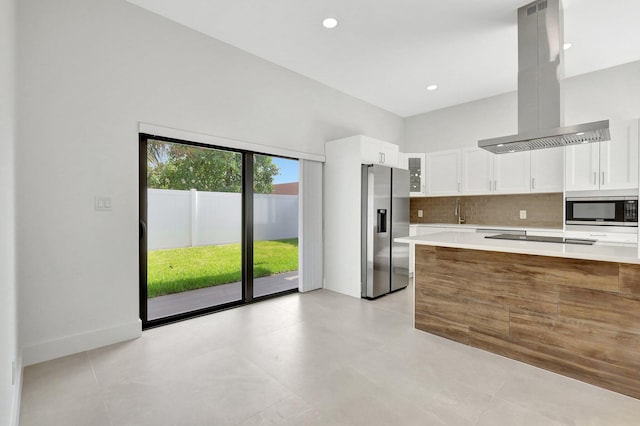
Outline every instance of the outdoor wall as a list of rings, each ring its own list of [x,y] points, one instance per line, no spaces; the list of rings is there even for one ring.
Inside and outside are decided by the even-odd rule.
[[[140,335],[138,298],[138,122],[142,122],[297,151],[324,155],[324,141],[361,133],[397,144],[403,140],[403,120],[399,117],[137,7],[122,0],[22,0],[18,2],[18,140],[16,151],[19,310],[20,330],[26,365]],[[112,211],[94,211],[94,196],[112,197]]]
[[[147,226],[148,234],[148,250],[196,246],[241,243],[241,193],[229,193],[155,189],[148,189],[148,202]],[[255,194],[254,199],[254,240],[275,240],[298,237],[298,195]]]
[[[299,201],[296,195],[256,194],[254,198],[254,240],[274,240],[298,237],[298,207]]]
[[[417,153],[476,146],[479,139],[510,135],[517,133],[517,92],[512,92],[406,118],[404,151]],[[566,79],[564,83],[564,123],[568,125],[607,119],[612,120],[627,120],[640,118],[640,61],[630,63]]]
[[[17,421],[21,375],[17,328],[17,300],[15,253],[15,189],[14,185],[15,109],[15,77],[14,73],[15,61],[15,31],[14,0],[0,0],[0,425],[17,425]],[[12,365],[15,361],[15,379],[12,373]]]

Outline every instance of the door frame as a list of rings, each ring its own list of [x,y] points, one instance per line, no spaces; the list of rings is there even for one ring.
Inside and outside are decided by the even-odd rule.
[[[253,204],[254,194],[254,155],[261,155],[290,159],[300,161],[300,159],[239,149],[212,145],[180,139],[153,135],[145,133],[139,133],[139,253],[139,309],[143,330],[216,312],[284,295],[298,292],[297,288],[258,297],[253,297],[253,269],[254,255],[253,251],[254,223]],[[240,153],[242,157],[242,186],[241,201],[242,207],[241,233],[242,293],[241,300],[150,320],[148,319],[147,264],[148,245],[146,224],[148,211],[147,194],[147,143],[149,139],[195,147]]]

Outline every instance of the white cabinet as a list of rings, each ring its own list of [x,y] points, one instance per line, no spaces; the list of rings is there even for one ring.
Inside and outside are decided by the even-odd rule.
[[[638,187],[638,120],[633,120],[622,123],[616,123],[610,127],[611,139],[612,140],[600,143],[600,189],[625,189]]]
[[[596,240],[600,242],[611,243],[629,243],[633,244],[637,243],[638,239],[637,233],[621,233],[601,232],[579,231],[566,231],[564,234],[565,238],[588,239]]]
[[[427,176],[426,183],[428,195],[451,195],[460,194],[462,190],[461,179],[461,150],[449,150],[425,154]]]
[[[563,147],[558,147],[531,151],[530,165],[531,179],[531,192],[562,192],[564,188],[564,156],[565,152]]]
[[[530,152],[518,152],[496,155],[494,155],[493,174],[493,193],[525,193],[530,192]]]
[[[408,169],[409,173],[410,195],[415,196],[425,195],[426,191],[426,187],[425,158],[425,154],[415,153],[402,153],[404,166],[404,167]]]
[[[383,165],[391,167],[398,167],[400,164],[399,147],[396,145],[364,136],[358,136],[360,139],[360,143],[361,161],[366,164],[374,164]]]
[[[563,192],[563,164],[564,152],[563,148],[548,149],[528,152],[511,153],[496,155],[479,148],[468,148],[462,150],[462,182],[463,194],[477,194],[545,192]]]
[[[575,145],[566,148],[566,190],[629,189],[638,188],[638,120],[624,121],[610,124],[611,140],[606,142]]]
[[[463,193],[468,194],[487,194],[493,192],[493,159],[494,155],[488,151],[480,148],[468,148],[462,150],[462,170],[463,176],[462,181]]]
[[[575,145],[566,147],[566,164],[565,168],[566,180],[566,190],[595,190],[599,189],[599,143],[591,143],[587,144]]]

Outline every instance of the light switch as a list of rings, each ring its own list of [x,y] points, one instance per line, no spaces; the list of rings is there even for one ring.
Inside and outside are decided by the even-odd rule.
[[[525,219],[527,218],[527,214],[526,210],[520,210],[520,219]]]
[[[97,211],[110,211],[112,208],[112,204],[111,197],[97,196],[95,197],[94,198],[94,209]]]
[[[423,210],[418,210],[418,217],[421,218],[423,217]]]

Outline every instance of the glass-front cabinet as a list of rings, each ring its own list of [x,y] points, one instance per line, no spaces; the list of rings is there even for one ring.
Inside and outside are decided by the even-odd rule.
[[[416,196],[426,195],[426,188],[425,179],[426,175],[425,170],[425,154],[415,153],[405,153],[406,164],[409,171],[410,179],[410,195]]]

